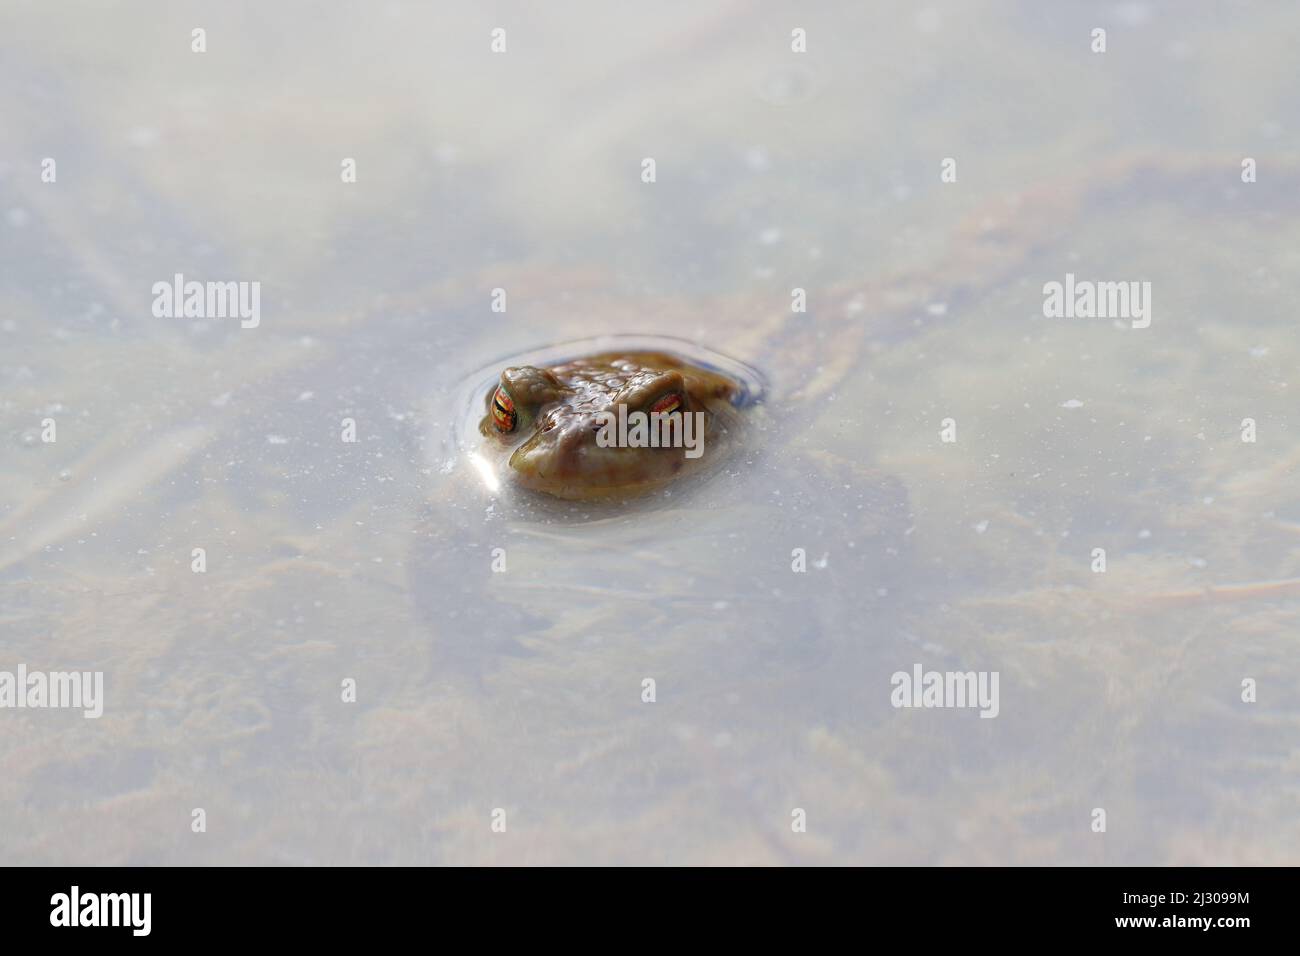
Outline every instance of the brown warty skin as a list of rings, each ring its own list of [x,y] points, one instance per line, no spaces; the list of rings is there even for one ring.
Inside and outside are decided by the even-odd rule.
[[[502,477],[527,488],[569,500],[637,494],[656,489],[710,458],[710,442],[734,415],[733,401],[742,389],[734,379],[667,353],[647,351],[602,353],[544,368],[525,366],[504,369],[498,386],[486,395],[486,412],[479,429],[509,458]],[[624,404],[628,413],[669,408],[685,413],[704,412],[703,456],[689,459],[682,447],[599,447],[597,440],[600,411],[616,412]]]

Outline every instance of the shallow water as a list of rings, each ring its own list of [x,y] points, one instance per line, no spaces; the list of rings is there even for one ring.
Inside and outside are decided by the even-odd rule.
[[[1289,48],[1300,14],[1286,4],[934,4],[918,10],[838,4],[609,10],[592,2],[552,10],[471,4],[169,7],[166,12],[11,4],[0,25],[0,668],[104,671],[104,713],[0,709],[0,863],[509,863],[514,862],[1295,863],[1300,852],[1300,693],[1294,648],[1300,611],[1300,422],[1296,421],[1300,144]],[[758,367],[768,387],[717,473],[626,506],[554,502],[487,487],[446,439],[496,361],[590,335],[676,335]],[[262,282],[261,321],[153,317],[151,287],[175,275]],[[912,668],[999,673],[999,713],[891,707],[891,675]],[[1152,283],[1152,321],[1043,317],[1043,285],[1065,277]],[[496,25],[509,28],[508,54],[487,50]],[[1136,172],[1106,174],[1107,161],[1137,155]],[[1108,52],[1088,51],[1095,25],[1109,28]],[[808,29],[809,53],[789,52],[794,26]],[[1258,159],[1259,182],[1241,183],[1241,157]],[[790,314],[793,287],[808,289],[809,312]],[[190,53],[192,27],[208,29],[208,52]],[[341,158],[357,158],[357,183],[340,183]],[[40,183],[41,158],[57,158],[57,182]],[[508,290],[508,312],[490,311],[492,289]],[[640,181],[644,156],[658,161],[655,184]],[[958,181],[940,182],[940,160],[952,156]]]

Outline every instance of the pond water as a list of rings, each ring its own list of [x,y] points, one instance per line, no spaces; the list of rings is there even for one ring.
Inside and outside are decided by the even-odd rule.
[[[1294,309],[1300,290],[1300,100],[1291,75],[1300,10],[1286,3],[952,4],[493,5],[462,3],[131,5],[9,3],[0,22],[0,670],[102,672],[104,712],[0,707],[0,864],[279,863],[1295,863],[1300,855],[1300,430]],[[763,392],[713,470],[635,502],[559,502],[485,481],[462,438],[495,368],[575,339],[669,335],[757,368]],[[985,707],[898,707],[897,678],[915,671],[980,675]],[[209,317],[158,303],[180,281],[258,283],[257,315]],[[1123,314],[1045,315],[1045,284],[1138,283]]]

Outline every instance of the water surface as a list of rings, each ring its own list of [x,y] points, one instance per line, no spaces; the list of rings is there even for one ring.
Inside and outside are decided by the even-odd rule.
[[[0,863],[1294,863],[1300,850],[1296,644],[1300,607],[1300,424],[1296,421],[1299,147],[1291,38],[1300,15],[1285,3],[1023,3],[888,5],[507,4],[166,5],[10,4],[0,18],[0,666],[105,672],[105,713],[0,710]],[[588,335],[676,335],[758,367],[771,386],[718,475],[620,509],[491,493],[444,449],[467,380],[497,360]],[[890,707],[890,675],[912,667],[1000,673],[1000,715]],[[1042,286],[1065,277],[1152,282],[1152,327],[1105,319],[1045,319]],[[154,317],[150,289],[175,275],[261,282],[262,322]],[[1107,164],[1137,155],[1146,164],[1107,178]],[[790,314],[793,287],[808,290],[809,312]],[[489,52],[495,26],[508,28],[508,53]],[[1108,52],[1090,52],[1093,27],[1108,28]],[[808,53],[790,52],[793,28],[808,30]],[[1258,183],[1240,181],[1245,156],[1258,159]],[[40,182],[44,157],[57,159],[57,183]],[[791,572],[792,549],[807,551],[808,573]],[[196,26],[207,29],[207,53],[190,52]],[[792,809],[807,811],[808,832],[791,832]]]

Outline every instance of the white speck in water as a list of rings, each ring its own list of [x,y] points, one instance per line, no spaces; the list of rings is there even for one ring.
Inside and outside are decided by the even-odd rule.
[[[932,316],[942,316],[946,314],[948,310],[948,306],[946,302],[935,302],[927,305],[926,308],[927,313]]]
[[[300,393],[296,401],[302,402],[311,400],[314,396],[314,392],[310,391],[304,391]]]
[[[283,436],[272,434],[268,434],[266,437],[268,444],[277,445],[282,445],[287,444],[289,440]]]
[[[759,242],[765,245],[773,245],[781,241],[782,233],[778,227],[770,227],[763,230],[759,235]]]
[[[1252,358],[1260,359],[1266,357],[1269,351],[1269,346],[1255,346],[1250,349],[1249,353]]]
[[[23,228],[29,221],[29,214],[23,209],[19,207],[13,207],[6,214],[6,220],[11,227],[16,228]]]
[[[973,526],[975,531],[980,534],[982,534],[986,532],[989,526],[990,522],[986,519]]]
[[[70,480],[73,476],[72,470],[64,468],[58,474],[58,480],[66,482]]]
[[[1139,531],[1138,536],[1139,539],[1149,539],[1152,535],[1151,531],[1147,529],[1143,529]]]
[[[1065,408],[1070,408],[1070,409],[1083,407],[1084,403],[1080,400],[1076,399],[1071,399],[1062,403],[1060,407]]]

